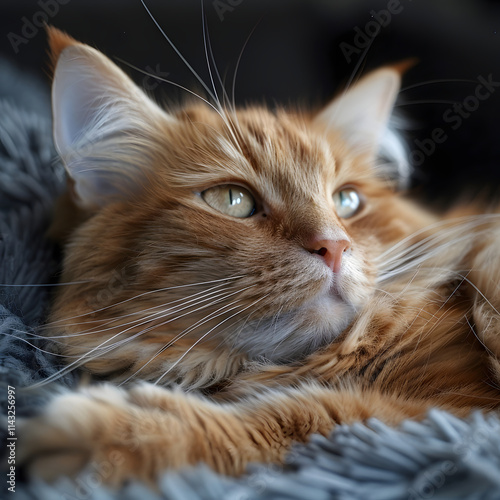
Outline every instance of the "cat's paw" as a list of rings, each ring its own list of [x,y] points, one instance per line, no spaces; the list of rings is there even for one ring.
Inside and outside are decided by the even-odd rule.
[[[107,418],[112,409],[117,406],[123,406],[125,402],[124,394],[119,390],[110,386],[103,386],[98,389],[94,388],[75,392],[68,392],[57,396],[43,409],[41,414],[33,418],[21,419],[18,423],[18,445],[17,456],[19,465],[27,475],[31,477],[35,476],[50,481],[59,476],[74,476],[90,464],[95,454],[100,425],[104,424],[103,420]]]
[[[53,399],[40,416],[19,422],[18,460],[28,477],[39,477],[50,482],[60,476],[74,477],[83,471],[98,473],[101,483],[116,486],[133,477],[152,482],[165,467],[186,465],[188,459],[182,449],[182,437],[183,424],[175,415],[175,403],[171,413],[166,400],[182,397],[181,394],[170,394],[164,390],[149,389],[145,386],[140,386],[129,392],[109,385],[102,385],[60,395]],[[155,409],[154,404],[143,404],[150,400],[144,396],[145,391],[158,393],[158,398],[163,394],[162,402]]]

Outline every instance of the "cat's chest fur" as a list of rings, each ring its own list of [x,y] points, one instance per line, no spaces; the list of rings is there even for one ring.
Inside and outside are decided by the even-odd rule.
[[[424,404],[432,403],[452,410],[460,400],[461,411],[464,416],[481,401],[482,405],[492,408],[497,406],[498,392],[490,365],[490,357],[471,317],[471,303],[467,284],[462,280],[455,281],[430,290],[424,290],[396,303],[381,296],[374,299],[372,308],[366,308],[337,342],[319,350],[304,361],[298,362],[291,366],[249,367],[249,373],[242,372],[233,378],[233,383],[223,387],[220,395],[214,397],[229,400],[240,397],[250,390],[259,390],[297,383],[301,380],[318,380],[331,387],[343,388],[360,386],[375,389],[383,393],[399,393],[402,397],[419,400]]]

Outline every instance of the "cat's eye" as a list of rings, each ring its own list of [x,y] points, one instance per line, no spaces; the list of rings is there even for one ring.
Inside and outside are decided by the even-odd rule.
[[[333,195],[333,199],[336,209],[338,216],[342,218],[349,218],[355,215],[360,209],[362,205],[362,201],[360,196],[358,192],[353,188],[349,187],[345,187],[338,191]]]
[[[222,213],[233,217],[242,218],[246,218],[252,216],[256,210],[256,204],[254,198],[250,192],[243,187],[236,185],[222,185],[215,186],[206,190],[201,193],[202,198],[209,206]]]

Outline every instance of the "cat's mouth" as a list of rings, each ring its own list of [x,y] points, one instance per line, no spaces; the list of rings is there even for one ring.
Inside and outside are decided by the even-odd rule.
[[[327,290],[326,295],[335,301],[346,302],[347,302],[347,300],[343,293],[341,288],[339,284],[339,281],[337,276],[335,276],[332,281]]]
[[[352,314],[358,309],[357,304],[354,303],[347,297],[345,292],[334,282],[323,294],[322,292],[299,308],[298,313],[310,311],[315,317],[315,321],[321,322],[338,324],[340,322],[345,323],[347,317],[351,318]]]
[[[330,271],[324,278],[324,282],[320,289],[308,303],[311,302],[313,303],[318,300],[326,300],[334,306],[337,304],[353,305],[350,297],[352,289],[356,285],[345,272],[334,273]]]

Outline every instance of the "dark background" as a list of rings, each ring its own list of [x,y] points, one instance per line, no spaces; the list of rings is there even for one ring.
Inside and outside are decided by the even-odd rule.
[[[474,108],[474,93],[479,77],[500,82],[500,4],[485,0],[390,0],[369,2],[365,0],[336,1],[320,0],[206,0],[202,5],[200,0],[148,0],[147,4],[162,28],[205,81],[209,83],[203,40],[202,19],[206,18],[212,50],[220,72],[230,88],[238,57],[242,54],[237,76],[235,97],[237,103],[262,102],[283,104],[298,103],[316,107],[325,102],[354,76],[380,65],[416,56],[419,62],[405,76],[397,108],[408,118],[406,135],[415,168],[414,184],[419,195],[432,202],[456,197],[458,193],[496,192],[500,182],[500,87]],[[102,51],[119,63],[139,83],[159,99],[179,99],[183,93],[169,84],[156,81],[122,64],[123,60],[147,72],[152,72],[195,90],[201,87],[157,29],[139,0],[2,0],[0,8],[0,57],[44,80],[48,90],[46,43],[44,31],[35,25],[46,16],[50,23]],[[444,118],[456,114],[452,106],[465,100],[475,109],[458,125]],[[447,138],[439,144],[431,139],[435,128],[442,128]],[[365,57],[360,52],[360,32],[371,42]],[[389,19],[381,10],[399,11]],[[357,51],[346,57],[347,43]],[[384,24],[374,38],[371,33],[380,23]]]

